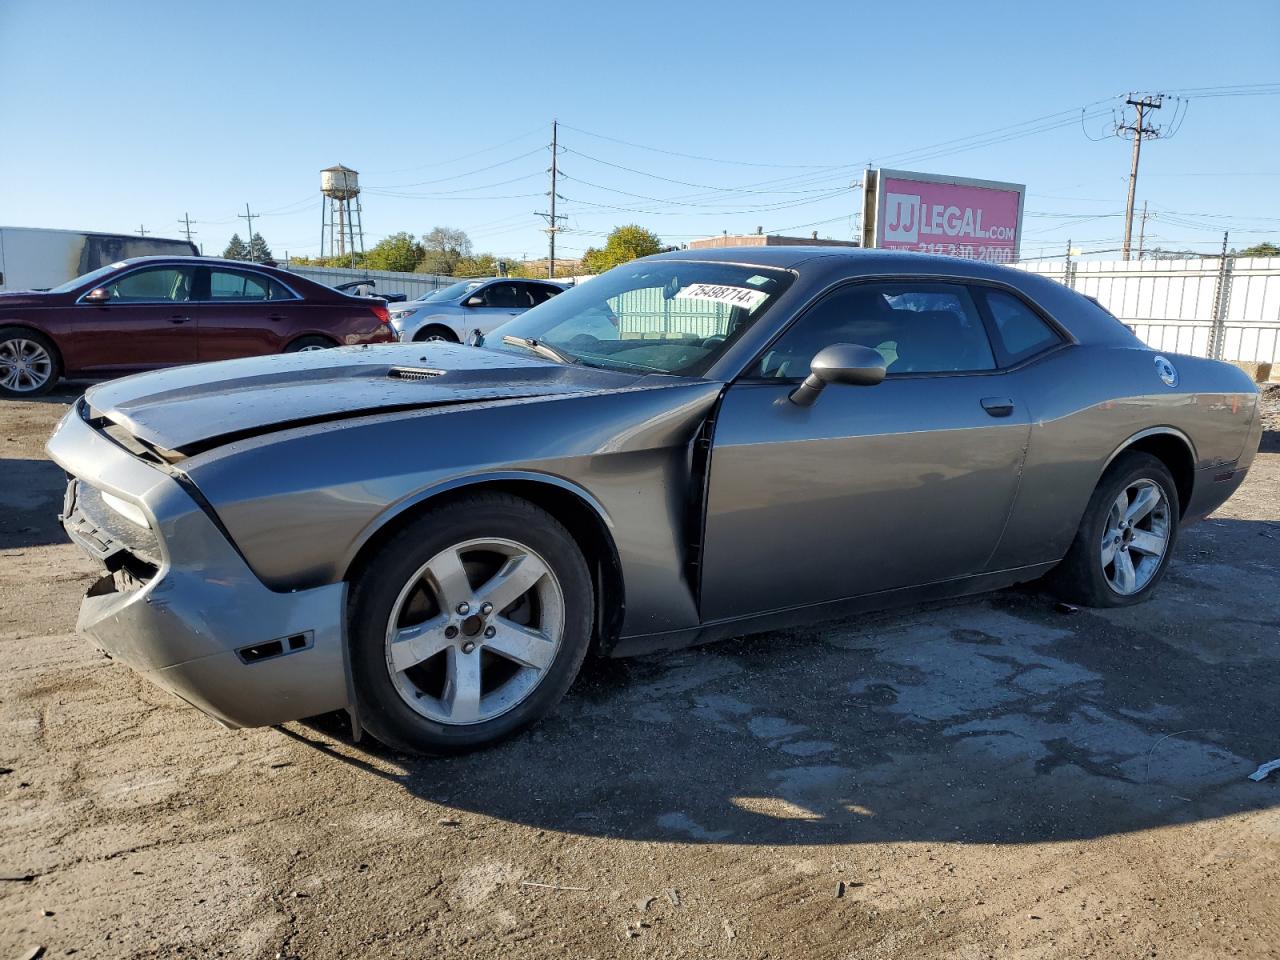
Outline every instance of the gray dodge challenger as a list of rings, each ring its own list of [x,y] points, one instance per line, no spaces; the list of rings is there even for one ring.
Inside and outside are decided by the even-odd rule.
[[[615,657],[1041,579],[1051,593],[1072,602],[1109,608],[1143,601],[1162,579],[1181,526],[1209,513],[1235,492],[1255,456],[1262,430],[1256,387],[1242,371],[1212,360],[1154,353],[1098,304],[1038,275],[968,261],[889,252],[793,247],[683,251],[630,262],[537,306],[476,342],[360,347],[196,365],[122,379],[91,388],[58,425],[47,450],[70,476],[62,520],[71,538],[105,567],[81,605],[79,630],[117,658],[230,727],[269,725],[345,709],[354,726],[397,748],[448,753],[488,744],[544,716],[566,692],[589,651]]]

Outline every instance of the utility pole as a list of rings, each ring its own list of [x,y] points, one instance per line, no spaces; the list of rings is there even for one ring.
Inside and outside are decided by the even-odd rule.
[[[246,245],[248,247],[250,261],[253,256],[252,241],[253,235],[252,224],[253,216],[251,213],[249,203],[246,203],[246,214],[236,216],[247,220],[247,225],[248,235]]]
[[[1130,259],[1132,228],[1141,146],[1142,139],[1153,139],[1159,136],[1160,128],[1145,124],[1147,112],[1161,109],[1163,101],[1163,95],[1136,96],[1131,93],[1125,100],[1126,105],[1134,107],[1135,117],[1133,124],[1121,124],[1116,127],[1116,136],[1132,135],[1133,145],[1122,249],[1122,259],[1126,261]]]
[[[1148,218],[1147,205],[1147,201],[1144,200],[1140,223],[1139,239],[1138,244],[1138,259],[1142,260],[1144,256],[1144,249],[1145,227]]]
[[[185,235],[188,242],[192,242],[193,235],[198,232],[191,230],[191,222],[189,217],[189,213],[184,213],[184,217],[179,220],[178,222],[183,225]]]
[[[555,274],[555,238],[559,228],[558,221],[566,219],[565,215],[556,215],[558,158],[558,121],[553,119],[551,144],[550,189],[550,204],[549,213],[540,212],[536,215],[544,217],[548,224],[546,230],[549,236],[548,277],[553,278]]]
[[[140,225],[137,232],[140,236],[145,237],[150,231],[145,229],[144,225]]]

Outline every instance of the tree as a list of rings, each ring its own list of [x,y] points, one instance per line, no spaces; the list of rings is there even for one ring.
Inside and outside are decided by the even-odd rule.
[[[423,258],[415,269],[420,272],[453,276],[460,260],[472,254],[472,244],[465,231],[455,228],[437,226],[422,238]]]
[[[423,259],[425,252],[423,247],[409,232],[399,232],[386,237],[368,251],[365,258],[365,266],[370,269],[403,272],[413,272]]]
[[[247,253],[248,253],[248,259],[257,263],[263,263],[274,262],[274,258],[272,252],[260,233],[255,232],[251,238]]]
[[[1280,246],[1269,242],[1262,242],[1239,251],[1233,251],[1233,256],[1246,257],[1280,257]]]
[[[663,247],[658,235],[635,224],[615,228],[608,236],[603,249],[588,248],[582,258],[583,268],[590,273],[601,273],[616,266],[640,257],[648,256],[662,251]]]
[[[237,233],[233,233],[229,243],[223,252],[222,256],[226,259],[239,260],[247,260],[249,257],[249,248],[241,239]]]

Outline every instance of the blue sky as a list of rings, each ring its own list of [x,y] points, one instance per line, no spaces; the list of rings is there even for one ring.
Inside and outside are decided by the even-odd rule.
[[[561,120],[562,252],[573,256],[619,223],[638,222],[672,242],[715,233],[784,230],[849,238],[859,195],[850,186],[866,163],[1028,184],[1023,255],[1058,253],[1069,238],[1086,251],[1119,245],[1130,146],[1105,134],[1116,95],[1129,91],[1181,91],[1280,81],[1280,8],[1275,0],[1239,0],[1212,24],[1202,2],[1044,4],[1029,2],[807,2],[485,3],[180,2],[0,0],[0,223],[178,235],[178,219],[188,212],[206,252],[221,252],[248,201],[276,255],[317,253],[320,222],[319,169],[339,161],[360,170],[367,245],[388,233],[447,225],[467,229],[478,249],[516,257],[542,255],[550,121]],[[1156,215],[1147,225],[1148,243],[1211,250],[1229,226],[1234,247],[1280,236],[1280,96],[1187,96],[1177,135],[1145,144],[1139,195]],[[957,139],[1003,130],[977,149]],[[1156,118],[1173,126],[1173,100]]]

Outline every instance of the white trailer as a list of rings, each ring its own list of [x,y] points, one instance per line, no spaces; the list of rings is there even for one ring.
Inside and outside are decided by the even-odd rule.
[[[108,264],[133,257],[155,255],[180,256],[199,255],[195,245],[187,240],[135,236],[136,235],[19,227],[0,227],[0,291],[47,289]]]

